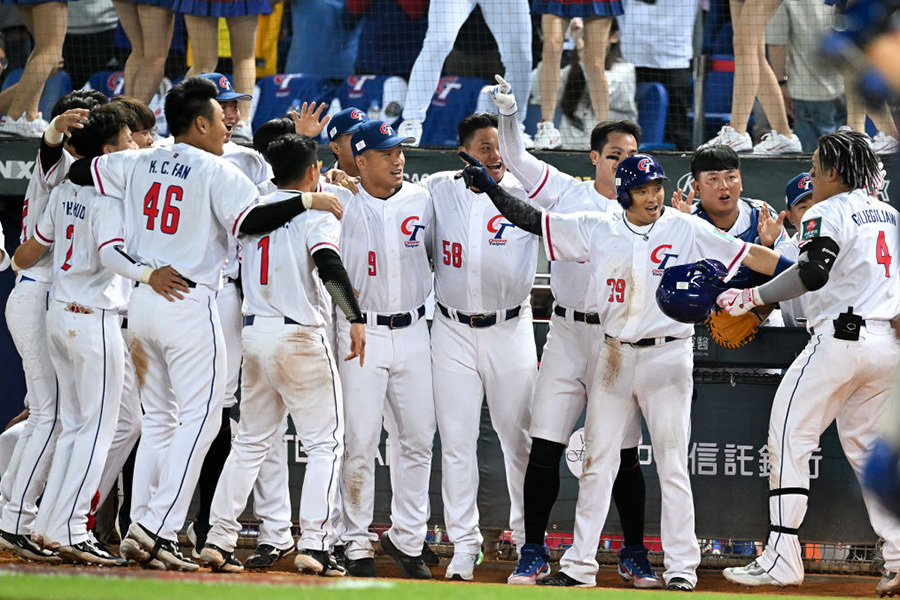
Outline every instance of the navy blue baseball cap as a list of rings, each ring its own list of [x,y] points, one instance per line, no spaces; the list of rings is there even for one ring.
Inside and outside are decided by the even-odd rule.
[[[791,179],[786,186],[785,195],[786,203],[788,208],[792,207],[811,194],[812,194],[813,188],[809,173],[803,172]]]
[[[216,84],[218,90],[217,101],[222,102],[233,100],[242,100],[247,101],[252,100],[252,96],[246,94],[242,94],[235,91],[231,83],[226,76],[219,73],[212,72],[199,75],[209,80]]]
[[[360,109],[351,107],[343,110],[333,115],[328,124],[328,132],[329,140],[333,141],[342,135],[354,133],[361,125],[369,120],[368,116]]]
[[[358,127],[351,140],[353,155],[355,157],[367,150],[376,149],[389,149],[401,144],[414,141],[414,137],[402,137],[398,136],[392,127],[380,120],[369,120]]]

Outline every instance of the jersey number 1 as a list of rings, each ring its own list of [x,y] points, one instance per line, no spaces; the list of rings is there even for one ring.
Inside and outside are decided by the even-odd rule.
[[[182,201],[183,190],[180,186],[170,185],[165,192],[165,198],[159,228],[161,232],[171,235],[177,233],[180,215],[180,209],[171,203]],[[161,186],[160,182],[154,182],[145,196],[144,201],[144,214],[147,218],[147,230],[155,230],[156,217],[160,212],[157,207],[159,199]]]
[[[880,230],[876,244],[876,261],[884,266],[885,270],[885,277],[890,277],[890,266],[892,258],[889,252],[888,246],[885,240],[885,232]]]
[[[261,251],[260,272],[260,285],[267,285],[269,262],[269,236],[265,236],[258,241],[257,248]]]

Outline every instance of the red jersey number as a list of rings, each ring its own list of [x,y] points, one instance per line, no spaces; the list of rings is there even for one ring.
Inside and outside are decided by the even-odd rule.
[[[269,243],[270,239],[268,235],[259,240],[257,247],[261,252],[260,271],[260,285],[267,285],[268,281],[269,257]]]
[[[610,288],[610,294],[607,302],[615,302],[620,303],[624,302],[625,287],[625,281],[622,279],[609,278],[606,283]]]
[[[461,256],[462,251],[461,244],[457,243],[452,243],[446,240],[442,240],[443,262],[445,265],[449,265],[455,268],[461,268],[462,261]]]
[[[161,215],[158,207],[160,195],[161,184],[157,182],[152,184],[144,199],[144,214],[147,218],[147,230],[155,230],[157,216],[160,216],[159,231],[168,234],[175,234],[178,229],[180,214],[179,208],[172,202],[181,202],[183,194],[183,190],[180,186],[172,185],[167,188],[164,194],[164,200]]]
[[[74,228],[74,224],[69,224],[66,230],[66,239],[71,240],[64,262],[61,266],[61,270],[68,271],[72,265],[68,262],[71,258],[73,251],[74,239],[73,241]]]
[[[876,262],[884,266],[885,270],[885,278],[890,277],[890,268],[892,257],[889,251],[889,248],[885,240],[885,232],[880,230],[876,245]]]

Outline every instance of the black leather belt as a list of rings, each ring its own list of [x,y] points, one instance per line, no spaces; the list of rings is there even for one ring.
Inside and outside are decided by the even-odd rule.
[[[580,312],[576,310],[572,310],[573,317],[574,321],[597,325],[600,324],[599,313],[588,313]],[[554,308],[554,314],[565,319],[569,309],[556,305]]]
[[[243,317],[243,326],[253,326],[255,319],[255,315],[248,315]],[[283,317],[284,324],[287,325],[301,325],[301,324],[288,317]]]
[[[663,339],[665,344],[681,338],[671,337],[673,336],[667,336],[664,338],[644,338],[634,342],[627,342],[619,340],[621,344],[627,344],[636,347],[646,347],[659,345],[656,340]],[[605,334],[607,339],[617,339],[612,336]]]
[[[413,323],[413,315],[415,314],[419,320],[425,315],[425,306],[423,305],[413,312],[397,313],[389,315],[384,315],[380,314],[376,315],[376,325],[388,327],[390,329],[396,329],[408,327]],[[367,315],[363,313],[363,322],[367,324]]]
[[[466,314],[458,312],[455,313],[455,320],[474,328],[483,328],[495,325],[498,321],[497,312],[502,315],[498,322],[504,322],[517,317],[520,313],[522,307],[518,306],[504,311],[499,311],[487,314]],[[447,318],[454,319],[448,308],[438,303],[437,305],[441,313]]]

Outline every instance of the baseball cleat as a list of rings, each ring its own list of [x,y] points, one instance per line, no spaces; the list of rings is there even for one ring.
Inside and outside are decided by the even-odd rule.
[[[361,578],[373,578],[378,577],[377,569],[373,558],[369,557],[365,557],[360,559],[345,559],[345,567],[348,575]]]
[[[429,567],[437,567],[440,563],[440,559],[427,542],[423,542],[422,557],[425,564]]]
[[[587,583],[583,583],[567,575],[566,573],[560,571],[555,574],[537,581],[537,585],[556,587],[595,587],[595,584]]]
[[[508,578],[507,583],[513,585],[534,585],[537,581],[545,578],[550,575],[550,568],[546,551],[542,545],[531,543],[527,543],[522,546],[515,570]]]
[[[471,581],[474,576],[474,568],[482,562],[484,557],[483,552],[481,550],[476,554],[461,552],[454,552],[451,562],[446,571],[444,578],[461,581],[459,580]]]
[[[900,593],[900,573],[896,572],[885,571],[881,579],[876,587],[876,591],[880,598],[886,596],[892,597]]]
[[[295,548],[292,546],[286,549],[280,549],[268,544],[260,544],[256,549],[244,562],[244,568],[249,569],[266,569],[272,567],[277,561],[293,552]]]
[[[225,550],[213,544],[206,544],[199,554],[199,559],[201,563],[211,568],[212,572],[238,573],[243,571],[243,565],[235,558],[234,553]]]
[[[89,539],[85,541],[77,544],[66,546],[61,546],[58,551],[59,555],[62,559],[78,563],[106,566],[126,566],[128,561],[124,558],[113,554],[107,550],[99,546]]]
[[[390,538],[388,532],[384,532],[380,537],[381,548],[396,562],[404,578],[413,579],[431,579],[432,575],[429,569],[424,562],[422,556],[411,556],[404,553],[396,547]]]
[[[51,563],[59,563],[61,560],[57,553],[40,547],[26,536],[9,533],[5,531],[0,531],[0,548],[12,551],[21,558],[33,561]]]
[[[315,574],[327,577],[343,577],[347,572],[344,568],[337,564],[334,558],[329,552],[307,549],[301,549],[295,559],[295,565],[300,572],[304,574]]]
[[[618,567],[618,574],[627,581],[632,581],[636,589],[658,589],[663,587],[663,581],[655,572],[647,557],[648,551],[646,547],[641,545],[623,547],[618,553],[619,562]]]
[[[737,567],[727,568],[723,570],[723,576],[731,582],[748,586],[757,586],[770,585],[782,587],[785,585],[776,580],[755,560],[743,567]]]
[[[694,585],[686,579],[682,577],[672,577],[666,586],[666,591],[692,592],[694,589]]]
[[[153,557],[159,559],[168,570],[197,571],[199,567],[196,563],[182,555],[177,542],[163,538],[152,533],[139,523],[132,523],[128,532],[128,537],[132,538],[139,543],[141,547]]]

